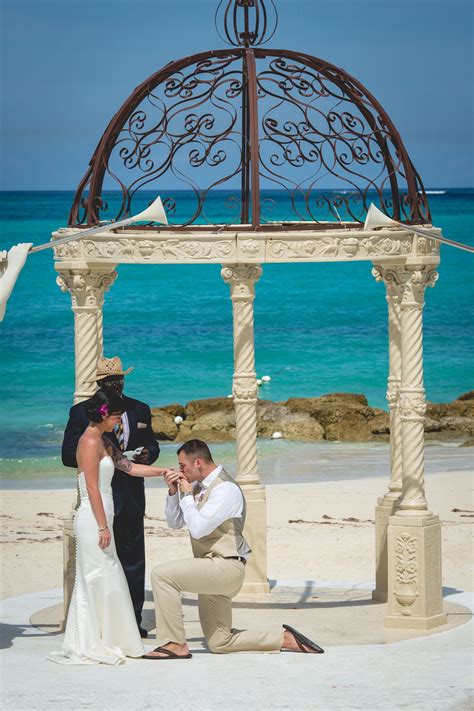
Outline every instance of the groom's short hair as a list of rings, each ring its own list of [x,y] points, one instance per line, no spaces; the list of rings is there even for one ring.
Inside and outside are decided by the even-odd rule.
[[[185,442],[177,451],[177,455],[184,453],[188,457],[192,458],[193,460],[199,458],[205,461],[209,462],[213,462],[212,456],[210,450],[208,446],[204,441],[196,439],[192,439]]]

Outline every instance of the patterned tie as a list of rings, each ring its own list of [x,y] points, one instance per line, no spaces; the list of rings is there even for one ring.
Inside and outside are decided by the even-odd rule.
[[[115,433],[118,443],[119,447],[121,451],[124,451],[124,438],[123,425],[121,420],[120,423],[116,425],[115,429]]]

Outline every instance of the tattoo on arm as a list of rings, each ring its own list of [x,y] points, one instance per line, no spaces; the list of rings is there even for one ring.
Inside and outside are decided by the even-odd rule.
[[[127,473],[131,472],[132,464],[123,453],[114,446],[110,441],[104,438],[104,444],[109,455],[112,459],[114,463],[115,468]]]

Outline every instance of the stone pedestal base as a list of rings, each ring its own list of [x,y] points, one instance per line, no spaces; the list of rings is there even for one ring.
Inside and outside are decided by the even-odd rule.
[[[400,499],[387,496],[378,498],[375,510],[375,536],[376,558],[376,586],[372,593],[372,600],[379,602],[387,602],[388,596],[388,564],[387,541],[387,532],[389,519],[397,510]]]
[[[397,515],[390,517],[388,529],[388,609],[384,624],[387,628],[420,629],[429,629],[446,623],[447,617],[443,610],[441,568],[441,526],[438,517],[430,514],[424,516],[420,511],[420,515]]]
[[[63,532],[63,618],[60,625],[61,632],[65,630],[66,621],[75,581],[76,551],[76,544],[73,527],[73,522],[75,511],[71,512],[70,518],[64,521]]]
[[[244,535],[253,552],[246,566],[245,580],[240,595],[260,595],[269,593],[270,589],[267,577],[266,526],[266,503],[265,488],[260,485],[240,485],[246,499],[247,506],[246,521]]]

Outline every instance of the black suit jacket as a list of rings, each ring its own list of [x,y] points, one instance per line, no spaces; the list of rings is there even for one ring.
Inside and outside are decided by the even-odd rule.
[[[129,438],[126,449],[133,450],[142,446],[147,448],[149,455],[147,464],[152,464],[158,458],[160,449],[151,427],[151,413],[148,405],[132,398],[123,395],[129,426]],[[123,512],[133,517],[144,515],[145,509],[144,482],[143,478],[131,476],[116,469],[112,482],[115,512],[116,516]],[[86,400],[71,407],[62,445],[62,461],[65,466],[77,468],[76,453],[78,442],[89,423],[85,408]],[[105,434],[117,448],[118,443],[114,433]]]

